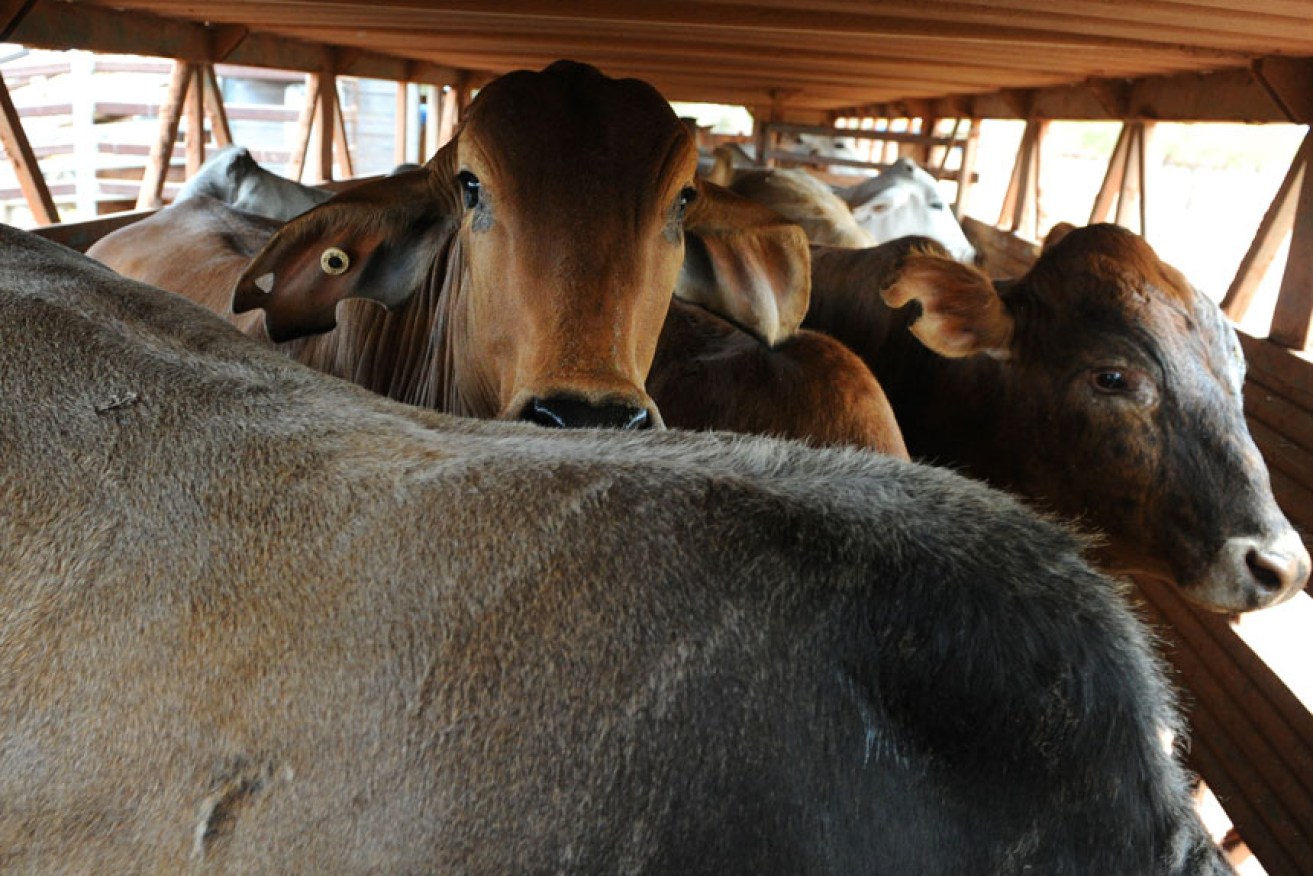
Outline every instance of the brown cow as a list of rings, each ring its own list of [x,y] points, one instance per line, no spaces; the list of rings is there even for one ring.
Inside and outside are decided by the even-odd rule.
[[[399,400],[471,416],[527,419],[547,425],[639,425],[659,420],[644,383],[673,291],[714,308],[762,340],[684,321],[666,331],[667,343],[744,376],[771,360],[772,384],[736,387],[757,402],[728,409],[673,373],[658,381],[666,397],[680,401],[674,426],[696,429],[723,427],[903,452],[896,423],[880,388],[858,360],[822,350],[829,341],[812,336],[789,342],[787,353],[764,348],[792,336],[805,311],[809,282],[805,236],[771,211],[692,179],[696,156],[686,131],[667,104],[641,82],[609,80],[591,68],[562,62],[541,73],[516,73],[482,91],[456,140],[437,154],[425,169],[362,185],[293,220],[268,240],[278,225],[239,213],[207,198],[192,198],[102,239],[89,253],[124,274],[186,295],[218,312],[227,311],[229,290],[235,310],[263,309],[268,330],[296,359]],[[790,419],[768,411],[788,406],[796,412]]]
[[[916,458],[951,464],[1093,525],[1109,536],[1108,562],[1120,569],[1174,581],[1196,602],[1218,610],[1243,611],[1277,603],[1303,588],[1309,576],[1309,554],[1273,499],[1265,466],[1247,430],[1241,399],[1244,362],[1234,330],[1215,306],[1154,253],[1140,237],[1109,224],[1075,230],[1045,251],[1026,277],[996,285],[972,267],[955,263],[925,239],[909,239],[862,251],[815,251],[813,294],[807,325],[830,333],[862,355],[888,393],[911,453]]]
[[[0,870],[6,873],[483,874],[529,873],[852,874],[1066,873],[1219,876],[1227,870],[1192,811],[1182,772],[1157,735],[1172,719],[1164,683],[1115,585],[1082,563],[1074,538],[1003,495],[951,473],[868,454],[734,436],[551,430],[449,417],[397,404],[289,361],[184,300],[126,280],[56,245],[0,226],[0,815]]]

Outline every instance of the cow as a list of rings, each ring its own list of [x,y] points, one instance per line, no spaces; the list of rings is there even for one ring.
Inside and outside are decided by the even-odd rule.
[[[910,158],[902,157],[878,175],[852,186],[835,188],[835,192],[849,206],[857,224],[867,232],[877,244],[907,236],[920,235],[935,239],[957,259],[965,263],[975,263],[978,254],[945,202],[937,180]]]
[[[736,194],[769,207],[803,228],[811,244],[861,248],[873,246],[878,242],[857,220],[852,209],[825,184],[803,169],[747,169],[734,171],[728,188]]]
[[[766,206],[803,227],[812,245],[865,248],[907,236],[918,235],[934,238],[961,261],[973,263],[979,255],[946,205],[934,177],[907,158],[900,158],[883,173],[853,186],[831,188],[803,169],[744,168],[738,167],[723,146],[716,150],[717,161],[707,178],[742,196]]]
[[[179,192],[173,203],[179,203],[198,196],[207,196],[228,204],[240,210],[284,222],[328,200],[333,195],[330,191],[303,185],[266,170],[257,163],[244,146],[230,146],[219,151],[202,166],[195,176],[188,180]]]
[[[788,351],[753,350],[745,338],[678,319],[679,348],[715,339],[718,348],[701,350],[702,361],[722,361],[727,372],[750,375],[765,358],[776,381],[748,390],[760,403],[734,411],[768,410],[773,396],[800,413],[790,421],[726,418],[727,408],[702,399],[701,387],[671,376],[660,381],[664,396],[678,403],[682,428],[726,427],[903,452],[892,410],[864,365],[826,338],[796,331],[806,309],[809,278],[805,235],[773,212],[693,179],[696,154],[686,130],[655,90],[634,80],[611,80],[590,67],[562,62],[540,73],[513,73],[482,90],[455,139],[420,170],[361,184],[280,227],[197,196],[101,240],[88,252],[125,275],[182,293],[218,312],[261,310],[268,335],[301,361],[405,402],[475,417],[522,418],[545,425],[639,427],[661,423],[661,413],[644,386],[674,291],[729,318],[765,345]],[[804,360],[824,373],[803,374],[796,365]]]
[[[1114,568],[1177,583],[1194,603],[1232,613],[1275,604],[1304,588],[1309,576],[1309,553],[1274,501],[1264,463],[1248,432],[1241,400],[1244,363],[1235,332],[1218,309],[1173,268],[1162,262],[1141,237],[1113,225],[1091,225],[1052,242],[1025,277],[994,283],[975,267],[957,263],[931,241],[912,238],[865,250],[818,250],[813,253],[813,294],[805,325],[831,334],[859,353],[885,387],[912,457],[952,465],[1100,529],[1109,541],[1102,560]]]
[[[1228,869],[1193,812],[1183,771],[1158,734],[1175,723],[1170,693],[1119,587],[1081,560],[1081,540],[1002,494],[952,473],[871,454],[721,434],[561,430],[452,417],[396,403],[294,363],[184,299],[122,278],[83,256],[15,229],[0,227],[0,640],[0,870],[16,873],[589,873],[792,874],[1016,872],[1220,876]]]

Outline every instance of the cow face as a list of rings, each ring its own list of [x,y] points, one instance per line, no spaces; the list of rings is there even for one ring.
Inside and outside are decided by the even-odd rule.
[[[643,387],[675,286],[713,287],[717,301],[748,301],[745,322],[768,338],[783,318],[796,326],[805,311],[809,280],[805,237],[772,214],[743,207],[695,180],[696,152],[686,129],[656,90],[636,80],[613,80],[584,65],[560,61],[540,73],[516,72],[490,83],[473,103],[456,137],[422,168],[354,189],[289,224],[251,265],[234,295],[234,309],[264,307],[268,330],[275,340],[334,327],[336,304],[345,297],[370,297],[392,308],[421,308],[433,313],[433,339],[413,338],[415,345],[430,344],[443,360],[451,411],[468,415],[525,419],[547,425],[642,427],[660,423],[659,413]],[[699,239],[692,263],[685,265],[686,233]]]
[[[1278,602],[1305,586],[1310,556],[1274,501],[1265,466],[1247,430],[1241,400],[1244,364],[1235,333],[1215,305],[1191,287],[1180,273],[1161,262],[1141,238],[1112,225],[1075,230],[1046,251],[1025,278],[995,290],[976,271],[933,255],[913,255],[886,300],[895,305],[916,298],[925,312],[912,329],[930,348],[949,356],[989,353],[1001,362],[1005,388],[998,401],[1003,443],[1018,449],[1011,486],[1044,499],[1064,513],[1094,521],[1110,536],[1109,559],[1124,569],[1176,580],[1194,600],[1214,608],[1246,610]]]

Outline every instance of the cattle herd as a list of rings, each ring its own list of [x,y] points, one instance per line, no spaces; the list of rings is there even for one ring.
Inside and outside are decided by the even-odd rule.
[[[426,164],[327,197],[261,171],[242,150],[224,154],[174,205],[102,239],[86,257],[3,226],[0,233],[0,873],[1224,874],[1230,870],[1193,811],[1172,693],[1115,572],[1150,576],[1211,610],[1244,611],[1275,604],[1305,587],[1310,556],[1276,504],[1240,407],[1244,359],[1221,313],[1134,234],[1106,225],[1055,234],[1025,277],[991,282],[954,239],[818,241],[776,209],[699,177],[692,136],[650,86],[564,62],[499,78],[479,93],[455,138]]]

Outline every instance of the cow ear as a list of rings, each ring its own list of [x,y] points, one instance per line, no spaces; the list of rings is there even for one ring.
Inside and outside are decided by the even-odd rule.
[[[882,293],[883,300],[892,308],[899,308],[911,301],[919,302],[923,313],[909,326],[912,333],[928,348],[941,355],[954,358],[984,353],[1000,359],[1008,359],[1015,322],[988,276],[973,266],[963,264],[945,255],[915,251],[904,259],[893,282]]]
[[[808,310],[810,295],[810,257],[805,232],[770,209],[740,197],[714,184],[697,180],[698,197],[689,205],[685,219],[685,258],[675,293],[678,298],[703,306],[733,322],[772,346],[796,332]]]
[[[1060,221],[1053,226],[1045,237],[1042,246],[1042,251],[1046,251],[1053,247],[1071,232],[1076,230],[1076,226],[1068,222]]]
[[[375,300],[392,309],[405,302],[432,274],[435,262],[448,250],[458,227],[460,212],[453,173],[436,157],[426,167],[368,182],[340,194],[292,220],[279,230],[247,267],[233,290],[232,307],[234,314],[258,308],[265,310],[265,327],[271,339],[280,341],[329,331],[336,326],[336,306],[342,300],[355,297]]]

